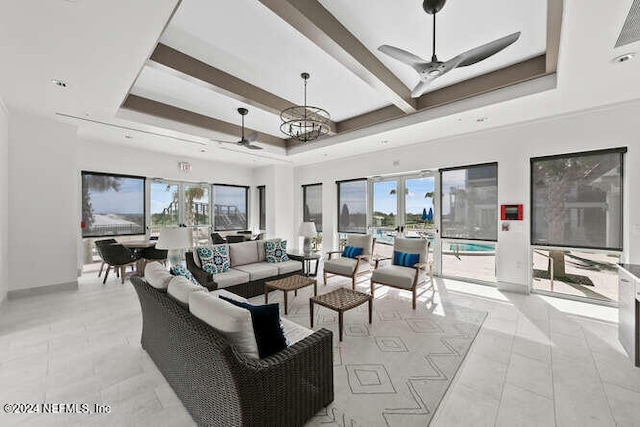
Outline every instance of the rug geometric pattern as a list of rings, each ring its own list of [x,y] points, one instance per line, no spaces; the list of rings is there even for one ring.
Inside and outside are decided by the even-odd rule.
[[[409,292],[387,288],[380,288],[373,303],[373,322],[369,325],[367,304],[365,304],[344,313],[344,342],[338,342],[337,313],[316,305],[314,309],[314,329],[327,328],[334,332],[334,401],[308,422],[307,426],[368,426],[424,426],[428,425],[488,313],[468,308],[441,303],[432,290],[423,293],[416,310],[412,310]],[[313,288],[300,289],[296,297],[289,296],[289,312],[288,319],[309,328],[309,299]],[[338,287],[350,287],[350,281],[332,277],[328,285],[318,284],[318,293],[323,294]],[[369,294],[368,280],[359,283],[356,289]],[[281,296],[272,294],[275,302],[280,302]]]

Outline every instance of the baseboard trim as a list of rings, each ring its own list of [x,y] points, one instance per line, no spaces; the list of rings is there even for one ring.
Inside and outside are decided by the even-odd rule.
[[[79,288],[77,279],[75,281],[51,285],[29,288],[23,289],[9,290],[7,294],[7,299],[10,300],[38,295],[51,293],[63,291],[76,290]]]
[[[530,291],[529,287],[524,285],[506,282],[498,281],[497,284],[497,288],[501,291],[517,293],[528,295]]]

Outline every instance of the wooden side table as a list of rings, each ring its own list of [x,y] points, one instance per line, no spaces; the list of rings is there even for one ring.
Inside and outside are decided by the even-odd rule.
[[[284,315],[288,314],[288,301],[287,292],[293,290],[295,295],[297,295],[297,290],[312,284],[314,285],[314,295],[317,295],[317,280],[301,275],[293,275],[273,281],[268,281],[264,283],[265,304],[268,304],[268,295],[269,289],[280,290],[284,291]]]
[[[369,320],[370,325],[372,322],[372,304],[373,298],[370,294],[366,294],[361,292],[346,288],[340,288],[326,294],[315,296],[310,298],[310,320],[311,328],[313,328],[314,310],[314,303],[338,312],[339,320],[339,340],[343,341],[343,313],[348,310],[368,302]]]

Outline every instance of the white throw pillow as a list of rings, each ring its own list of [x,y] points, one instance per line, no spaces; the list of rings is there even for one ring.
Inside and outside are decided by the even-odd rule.
[[[193,315],[211,326],[227,338],[229,342],[237,347],[239,351],[249,358],[258,359],[259,355],[257,344],[255,337],[251,315],[249,310],[236,306],[218,297],[222,291],[216,291],[220,293],[198,292],[194,292],[190,295],[189,308]],[[232,299],[241,298],[236,295],[232,295]]]
[[[167,290],[169,283],[174,276],[159,262],[150,262],[145,266],[144,275],[147,282],[154,288],[158,289]]]
[[[192,292],[198,293],[202,292],[204,293],[208,293],[208,291],[205,287],[195,284],[185,277],[183,276],[172,276],[172,278],[168,285],[167,292],[170,296],[184,304],[189,304],[189,298]]]

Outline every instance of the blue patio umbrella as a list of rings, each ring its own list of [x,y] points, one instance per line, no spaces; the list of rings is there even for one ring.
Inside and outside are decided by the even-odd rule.
[[[428,219],[428,215],[426,209],[427,208],[424,208],[422,213],[421,220],[424,221]]]
[[[430,208],[428,214],[427,213],[426,218],[428,221],[432,221],[433,219],[433,211],[431,207]]]

